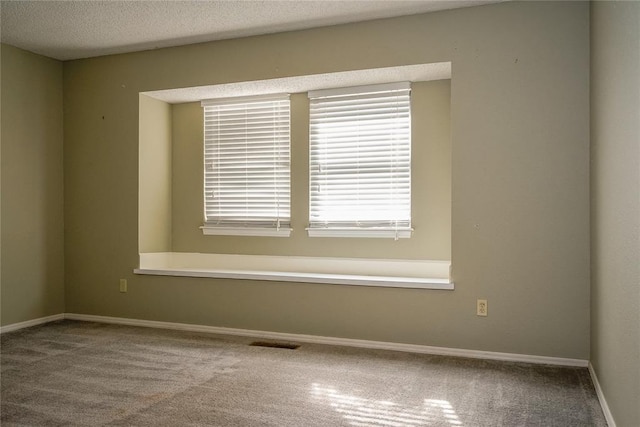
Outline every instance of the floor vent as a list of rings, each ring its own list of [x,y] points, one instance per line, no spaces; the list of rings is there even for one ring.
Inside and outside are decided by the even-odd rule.
[[[272,348],[276,348],[294,350],[300,347],[300,345],[288,343],[276,342],[271,342],[257,341],[251,343],[250,346],[267,347]]]

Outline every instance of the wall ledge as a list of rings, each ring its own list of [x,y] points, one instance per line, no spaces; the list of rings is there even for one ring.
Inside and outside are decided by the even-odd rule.
[[[237,279],[250,280],[313,283],[382,287],[453,290],[455,285],[450,279],[450,261],[443,261],[337,258],[243,255],[187,253],[140,253],[140,267],[134,270],[134,274],[191,277]]]

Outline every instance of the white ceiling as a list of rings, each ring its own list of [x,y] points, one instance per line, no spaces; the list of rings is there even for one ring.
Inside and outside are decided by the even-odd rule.
[[[210,41],[324,26],[493,3],[506,0],[226,0],[204,1],[131,0],[127,1],[101,0],[49,1],[17,0],[1,0],[1,42],[60,60],[66,60],[145,50]]]

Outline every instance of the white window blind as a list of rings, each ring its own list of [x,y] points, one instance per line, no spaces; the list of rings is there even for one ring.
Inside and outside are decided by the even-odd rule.
[[[204,110],[205,212],[205,223],[202,228],[205,234],[261,235],[288,236],[290,231],[290,103],[288,95],[267,96],[201,101]]]
[[[310,236],[347,237],[411,237],[411,132],[410,83],[395,83],[386,85],[309,92],[310,104],[310,222],[308,230]]]

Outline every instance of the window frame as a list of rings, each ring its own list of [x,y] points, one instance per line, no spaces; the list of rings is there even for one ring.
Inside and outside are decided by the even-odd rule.
[[[411,223],[411,113],[411,82],[393,83],[313,91],[307,92],[310,101],[309,146],[309,225],[307,229],[309,237],[343,237],[394,238],[410,238],[413,231]],[[404,111],[397,119],[404,125],[395,124],[391,127],[394,133],[392,138],[403,146],[399,147],[403,150],[402,160],[395,161],[381,161],[381,165],[389,164],[389,171],[399,166],[408,170],[408,177],[400,178],[399,172],[388,172],[394,180],[396,176],[402,181],[400,190],[392,194],[390,201],[394,201],[401,191],[407,192],[402,199],[402,218],[396,218],[395,222],[388,217],[362,221],[355,216],[344,221],[318,218],[318,211],[322,209],[321,204],[327,200],[331,203],[331,199],[315,195],[320,193],[320,177],[322,167],[317,160],[320,151],[324,149],[322,145],[335,136],[324,137],[320,135],[323,125],[331,126],[333,119],[329,116],[334,113],[320,113],[314,118],[314,107],[325,99],[340,105],[340,100],[356,98],[367,100],[371,100],[383,94],[394,94],[404,97],[401,102],[395,99]],[[352,114],[346,112],[339,118],[359,123],[362,111],[353,109]],[[360,156],[360,147],[355,149],[347,147],[348,155]],[[395,150],[394,143],[390,142],[382,153],[388,153]],[[362,176],[358,166],[357,179]],[[379,203],[383,198],[378,198],[373,204]],[[395,95],[385,95],[393,99]],[[336,179],[334,183],[343,184]]]
[[[204,167],[203,186],[203,209],[204,223],[200,228],[204,235],[250,236],[290,237],[291,231],[291,107],[289,94],[272,94],[266,95],[202,100],[204,141],[203,142]],[[242,183],[229,185],[231,173],[221,174],[213,163],[222,156],[226,156],[222,168],[236,167],[242,160],[238,154],[242,141],[232,142],[221,140],[220,133],[213,135],[214,129],[219,130],[220,116],[213,118],[216,111],[245,106],[244,119],[251,118],[261,120],[266,124],[258,130],[272,131],[274,135],[272,147],[274,154],[253,162],[253,171],[245,166],[245,171],[250,171],[244,178],[245,192],[232,193],[231,187],[241,187]],[[259,179],[260,174],[257,169],[267,169],[275,176],[264,181],[268,185],[264,191],[273,193],[272,204],[257,201],[266,197],[258,195],[247,198],[248,181]],[[212,192],[225,192],[233,197],[244,194],[246,199],[244,203],[245,216],[240,215],[241,208],[232,207],[235,203],[228,200],[224,204],[212,202]],[[272,108],[270,119],[278,121],[269,125],[264,116],[247,113],[247,108],[270,102],[274,104],[264,109]],[[269,142],[258,142],[266,138],[254,136],[244,140],[245,152],[245,165],[251,162],[251,155],[247,148],[254,144],[264,151]],[[216,210],[230,212],[237,209],[237,217],[225,215],[216,216],[210,213]],[[253,206],[255,210],[257,204],[264,211],[274,213],[261,216],[250,212]],[[232,154],[221,154],[221,148],[227,152]],[[213,184],[207,184],[209,180],[218,182]],[[237,156],[240,160],[230,159]],[[217,154],[207,154],[213,151]],[[244,117],[240,113],[237,117]]]

